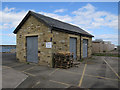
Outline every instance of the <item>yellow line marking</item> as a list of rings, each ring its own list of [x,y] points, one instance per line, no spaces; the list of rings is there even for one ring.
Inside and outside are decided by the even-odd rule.
[[[94,77],[105,79],[109,80],[113,80],[120,81],[118,79],[114,79],[105,77],[97,76],[86,74],[85,75],[85,76]],[[67,72],[73,74],[81,75],[82,74],[74,72],[62,70],[63,72]]]
[[[34,77],[35,75],[36,77],[36,75],[23,71],[22,72],[26,74]]]
[[[23,65],[24,64],[19,64],[17,65],[18,64],[11,66],[1,66],[4,67],[7,69],[8,68],[13,68],[14,67]]]
[[[4,68],[9,68],[11,67],[5,66],[1,66]]]
[[[17,64],[9,67],[13,68],[14,67],[24,65],[22,64]]]
[[[109,67],[115,74],[120,80],[120,77],[116,72],[110,65],[111,64],[107,64],[109,63],[103,58],[106,63]]]
[[[115,80],[118,81],[118,79],[113,79],[105,77],[97,76],[85,74],[85,76],[87,76],[99,78],[111,80]]]
[[[41,83],[39,82],[38,82],[31,87],[33,88],[39,84]]]
[[[53,71],[54,72],[49,73],[49,76],[56,72],[59,68],[58,68]]]
[[[55,83],[62,84],[68,86],[70,86],[70,84],[65,83],[57,81],[52,80],[48,80]]]
[[[74,72],[63,70],[61,71],[73,74],[81,75],[82,74]]]
[[[16,64],[12,66],[2,66],[8,68],[13,68],[14,67],[23,65],[25,63],[19,63],[21,64]]]
[[[84,68],[80,81],[79,80],[79,85],[77,86],[81,87],[81,86],[83,79],[85,72],[87,65],[86,63],[84,67]]]
[[[30,73],[24,71],[20,71],[31,76],[37,76]],[[1,66],[6,68],[10,68],[12,67],[5,66]]]
[[[27,71],[33,69],[35,66],[32,67],[24,70],[22,71]]]

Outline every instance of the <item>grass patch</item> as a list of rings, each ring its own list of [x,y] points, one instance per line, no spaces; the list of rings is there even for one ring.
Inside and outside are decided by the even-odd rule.
[[[30,64],[28,61],[27,64]]]
[[[91,55],[96,56],[107,56],[116,57],[120,57],[120,55],[116,54],[106,53],[96,53]]]
[[[84,60],[85,59],[81,59],[77,61],[83,62]]]

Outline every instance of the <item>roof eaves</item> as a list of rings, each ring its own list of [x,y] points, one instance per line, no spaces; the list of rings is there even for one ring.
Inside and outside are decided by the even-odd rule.
[[[81,35],[83,35],[89,37],[95,37],[93,35],[89,35],[76,32],[68,30],[62,29],[63,28],[53,27],[52,30],[54,30],[64,32],[72,34]]]

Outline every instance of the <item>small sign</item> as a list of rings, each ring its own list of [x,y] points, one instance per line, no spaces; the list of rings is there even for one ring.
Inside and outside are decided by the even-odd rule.
[[[46,48],[52,48],[52,42],[46,42]]]

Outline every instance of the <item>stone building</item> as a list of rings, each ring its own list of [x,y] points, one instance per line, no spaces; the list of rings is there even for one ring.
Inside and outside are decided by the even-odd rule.
[[[103,53],[103,47],[104,49],[103,45],[103,41],[92,41],[92,53]]]
[[[52,66],[52,57],[53,53],[56,53],[61,51],[70,52],[74,54],[74,58],[75,60],[79,60],[82,58],[91,57],[92,41],[92,35],[80,28],[76,26],[60,21],[43,15],[30,11],[28,13],[20,23],[14,31],[15,34],[17,34],[17,44],[16,51],[17,49],[17,54],[16,56],[19,61],[24,62],[32,62],[37,63],[41,65],[43,64]]]
[[[110,41],[104,41],[103,44],[103,50],[104,52],[108,52],[114,50],[115,45],[113,43],[112,45]]]
[[[94,40],[96,41],[92,41],[92,53],[94,54],[95,53],[99,53],[108,52],[114,50],[115,45],[113,43],[112,45],[110,41],[102,41]]]

